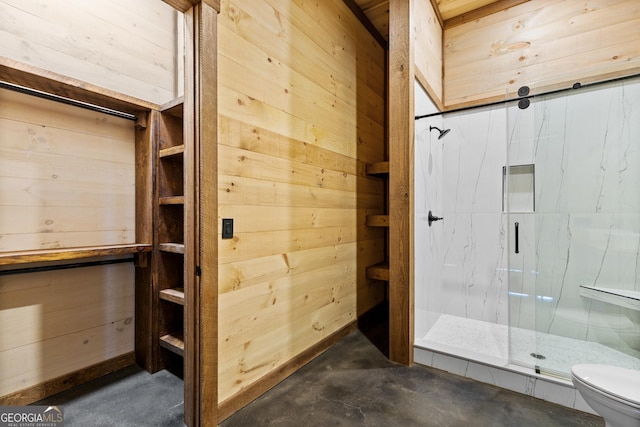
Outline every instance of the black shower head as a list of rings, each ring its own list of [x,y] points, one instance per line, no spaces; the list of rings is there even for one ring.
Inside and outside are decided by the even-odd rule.
[[[450,129],[441,129],[437,127],[433,126],[430,126],[430,131],[434,130],[434,129],[438,131],[439,133],[438,139],[441,139],[450,132]]]

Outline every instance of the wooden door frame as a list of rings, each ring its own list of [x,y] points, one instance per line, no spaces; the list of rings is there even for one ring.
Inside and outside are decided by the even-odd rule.
[[[185,422],[189,427],[218,425],[218,305],[217,176],[217,16],[220,10],[220,0],[163,0],[185,15],[185,73],[183,125],[185,173],[185,333],[184,372],[185,393],[184,400]]]

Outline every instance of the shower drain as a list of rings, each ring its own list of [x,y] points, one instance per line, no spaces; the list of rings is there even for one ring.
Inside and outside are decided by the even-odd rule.
[[[544,355],[535,353],[530,353],[530,356],[537,359],[542,360],[546,359],[546,357]]]

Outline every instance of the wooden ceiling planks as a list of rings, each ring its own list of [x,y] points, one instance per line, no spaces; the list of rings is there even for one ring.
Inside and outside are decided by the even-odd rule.
[[[479,13],[483,16],[487,14],[494,13],[508,8],[514,6],[514,0],[433,0],[432,3],[438,7],[440,16],[446,26],[448,21],[454,25],[473,19],[477,19]],[[389,27],[389,0],[353,0],[379,32],[388,41]],[[530,0],[515,0],[516,3],[521,3]]]

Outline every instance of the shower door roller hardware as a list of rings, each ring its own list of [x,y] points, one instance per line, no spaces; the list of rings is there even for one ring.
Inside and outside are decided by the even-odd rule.
[[[442,217],[438,217],[433,215],[431,210],[428,213],[428,223],[429,227],[431,226],[432,222],[437,221],[439,221],[443,219]]]
[[[515,252],[516,254],[519,253],[519,222],[515,222]]]

